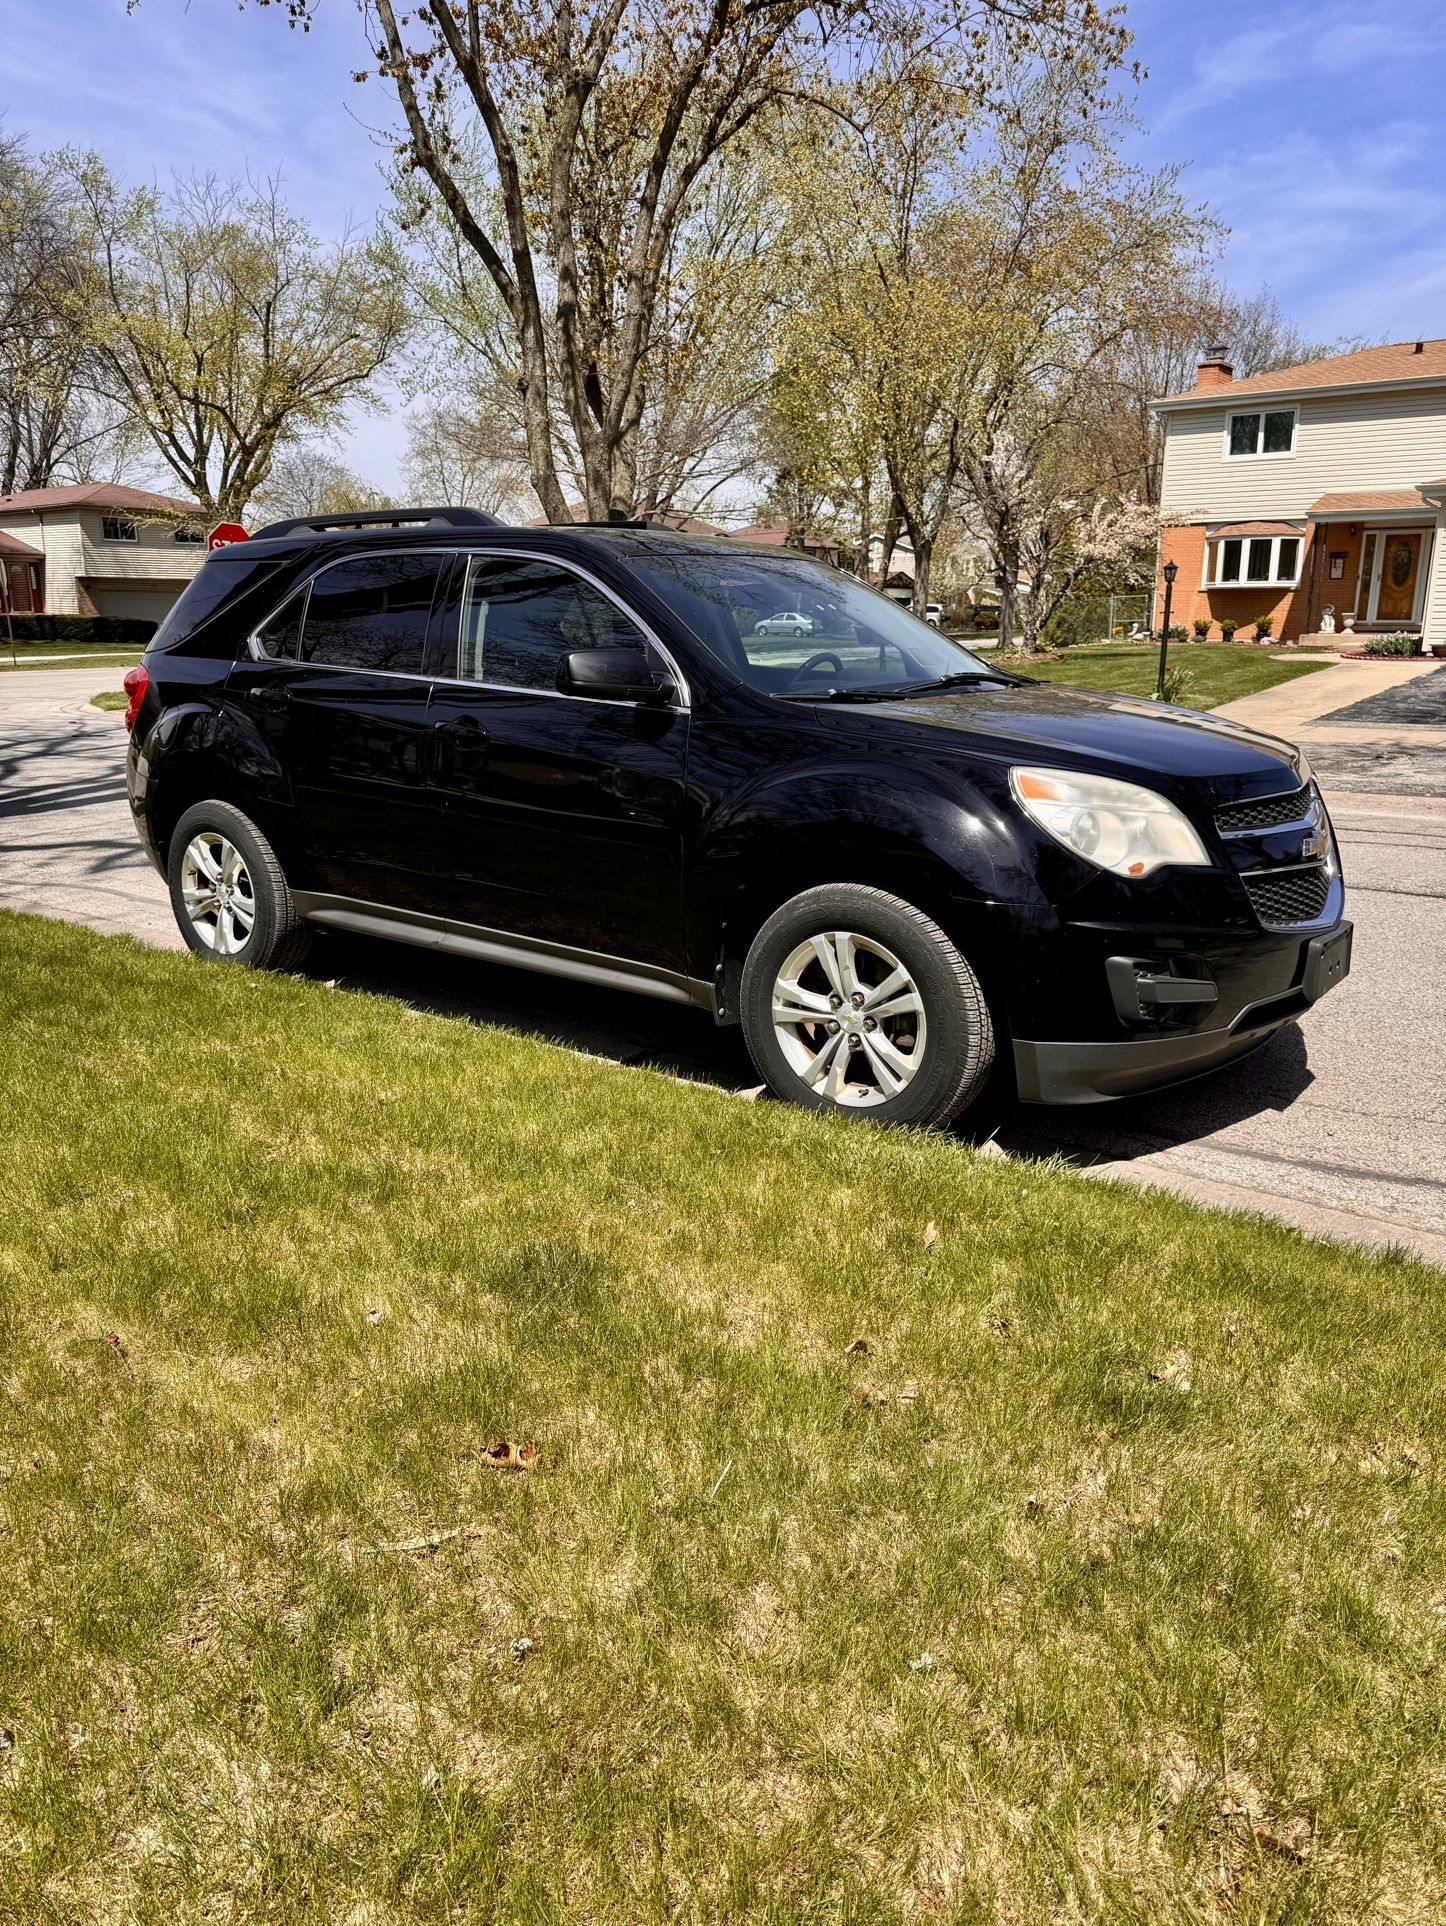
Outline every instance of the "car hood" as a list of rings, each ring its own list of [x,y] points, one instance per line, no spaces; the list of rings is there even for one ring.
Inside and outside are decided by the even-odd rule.
[[[947,743],[995,757],[1025,757],[1045,763],[1057,757],[1070,767],[1088,767],[1129,780],[1151,777],[1208,784],[1221,799],[1276,792],[1301,779],[1301,755],[1291,744],[1218,717],[1135,698],[1058,685],[1032,684],[1004,688],[972,687],[863,706],[837,705],[826,713],[886,719],[935,733],[941,748]]]

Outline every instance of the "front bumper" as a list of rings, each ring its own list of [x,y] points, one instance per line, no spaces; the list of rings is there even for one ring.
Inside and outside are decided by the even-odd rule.
[[[1182,1029],[1112,1041],[1047,1041],[1016,1038],[1013,1048],[1018,1094],[1023,1102],[1042,1104],[1081,1104],[1105,1101],[1177,1083],[1219,1068],[1257,1048],[1341,981],[1349,970],[1353,925],[1344,921],[1329,931],[1304,939],[1290,989],[1242,1008],[1226,1026]],[[1156,987],[1173,983],[1180,989],[1204,979],[1161,976],[1144,978],[1146,1003],[1153,1002]],[[1111,972],[1116,1003],[1124,1000],[1126,971]],[[1167,1006],[1176,1000],[1166,990],[1163,1000]],[[1181,1005],[1205,999],[1180,997]]]

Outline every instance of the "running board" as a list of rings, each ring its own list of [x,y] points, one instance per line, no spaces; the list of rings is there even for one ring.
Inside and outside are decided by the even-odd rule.
[[[492,929],[344,897],[293,891],[293,901],[301,917],[317,926],[401,942],[483,962],[499,964],[714,1011],[715,1001],[712,984],[653,966]]]

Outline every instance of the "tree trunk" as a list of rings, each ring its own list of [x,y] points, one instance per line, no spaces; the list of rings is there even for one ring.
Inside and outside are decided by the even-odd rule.
[[[921,534],[914,539],[915,562],[915,574],[911,600],[912,612],[921,619],[925,618],[929,600],[929,588],[935,539]]]

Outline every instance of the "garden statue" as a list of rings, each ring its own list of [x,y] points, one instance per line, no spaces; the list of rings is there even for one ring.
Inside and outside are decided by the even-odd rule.
[[[1334,605],[1326,604],[1323,611],[1321,622],[1321,633],[1331,635],[1336,634],[1336,617]]]

